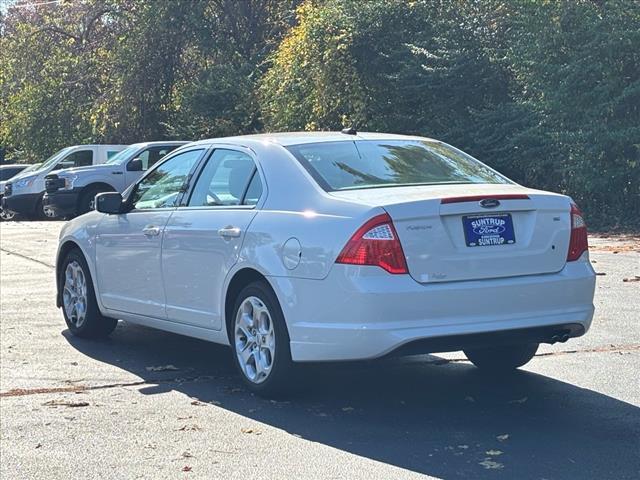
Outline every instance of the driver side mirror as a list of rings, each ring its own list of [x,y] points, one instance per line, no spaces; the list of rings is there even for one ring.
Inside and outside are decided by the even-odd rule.
[[[143,166],[142,161],[140,158],[135,158],[130,161],[127,165],[127,171],[135,171],[133,172],[141,171],[143,170]]]
[[[123,201],[121,194],[117,192],[106,192],[97,194],[95,198],[95,209],[99,212],[109,214],[117,214],[121,212]]]

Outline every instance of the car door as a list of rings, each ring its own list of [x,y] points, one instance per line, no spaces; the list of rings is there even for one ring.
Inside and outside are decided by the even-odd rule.
[[[165,319],[165,298],[163,289],[161,269],[161,248],[165,225],[186,190],[191,173],[204,152],[204,148],[196,148],[178,154],[161,163],[140,181],[132,190],[126,203],[130,211],[116,215],[107,215],[99,224],[96,239],[96,266],[100,298],[104,306],[109,309],[157,318]]]
[[[256,208],[262,196],[263,184],[255,162],[248,150],[226,147],[215,149],[199,173],[187,204],[178,208],[172,215],[166,227],[162,253],[162,267],[167,303],[167,318],[172,321],[210,329],[220,329],[222,324],[222,288],[226,275],[237,261],[246,230],[257,212]]]
[[[129,185],[135,182],[151,167],[162,158],[173,150],[177,148],[177,146],[153,146],[139,151],[132,159],[127,162],[127,166],[131,160],[140,159],[142,163],[142,170],[138,171],[132,171],[125,168],[124,173],[124,180],[122,188],[126,188],[126,185]]]

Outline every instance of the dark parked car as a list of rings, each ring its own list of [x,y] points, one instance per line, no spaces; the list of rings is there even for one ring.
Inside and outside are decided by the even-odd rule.
[[[12,220],[15,216],[15,212],[3,209],[1,205],[2,203],[2,198],[4,194],[5,184],[11,178],[29,169],[32,169],[36,166],[27,164],[7,164],[5,165],[0,165],[0,220]]]

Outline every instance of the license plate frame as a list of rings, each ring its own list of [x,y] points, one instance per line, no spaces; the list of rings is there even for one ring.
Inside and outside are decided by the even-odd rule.
[[[516,243],[515,231],[512,217],[510,213],[497,213],[493,214],[484,214],[466,215],[462,217],[462,223],[466,246],[471,248],[480,247],[499,246],[512,245]]]

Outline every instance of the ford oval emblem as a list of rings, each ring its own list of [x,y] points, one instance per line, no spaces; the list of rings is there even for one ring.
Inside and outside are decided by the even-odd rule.
[[[487,198],[488,199],[484,199],[479,202],[479,205],[484,208],[494,208],[499,207],[500,203],[497,199]]]

